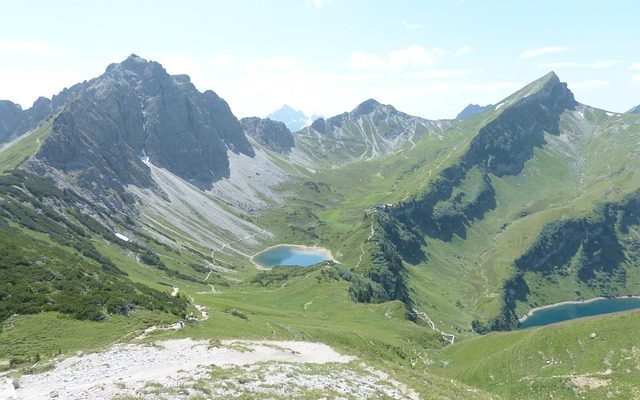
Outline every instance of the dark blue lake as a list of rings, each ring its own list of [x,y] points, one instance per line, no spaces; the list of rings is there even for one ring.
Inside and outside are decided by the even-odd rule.
[[[270,248],[258,253],[253,257],[253,261],[264,268],[271,268],[277,266],[302,266],[304,267],[314,265],[324,261],[332,259],[331,253],[326,249],[302,247],[286,245],[281,245]]]
[[[636,298],[615,298],[611,299],[599,299],[591,302],[571,304],[563,304],[536,311],[523,322],[519,324],[518,329],[523,329],[551,324],[564,321],[578,318],[605,314],[636,309],[640,308],[640,299]]]

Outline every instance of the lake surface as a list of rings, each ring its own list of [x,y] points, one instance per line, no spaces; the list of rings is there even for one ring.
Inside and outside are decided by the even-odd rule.
[[[532,327],[541,326],[578,318],[605,314],[636,309],[640,308],[640,299],[636,298],[615,298],[611,299],[600,299],[588,302],[569,304],[563,304],[535,311],[524,321],[519,324],[518,329],[524,329]]]
[[[286,245],[281,245],[269,248],[258,253],[252,258],[255,263],[265,268],[271,268],[277,266],[301,266],[305,267],[314,265],[324,261],[332,259],[331,253],[328,249]]]

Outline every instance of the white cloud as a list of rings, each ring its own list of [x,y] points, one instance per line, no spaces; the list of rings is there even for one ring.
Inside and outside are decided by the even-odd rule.
[[[226,69],[227,66],[235,61],[235,56],[234,56],[230,54],[223,53],[218,55],[214,57],[209,60],[209,64],[213,67],[218,70],[222,70]]]
[[[638,75],[634,75],[631,79],[632,82],[636,83],[640,83],[640,74],[636,74]]]
[[[407,21],[403,21],[402,24],[405,29],[410,30],[419,30],[423,28],[424,27],[420,24],[415,23],[411,23]]]
[[[537,65],[545,68],[585,68],[600,69],[609,68],[619,64],[621,61],[613,60],[602,60],[594,62],[559,62],[541,63]]]
[[[443,55],[444,51],[438,48],[432,50],[428,50],[420,46],[412,45],[404,49],[396,50],[391,52],[388,61],[390,69],[397,70],[409,67],[416,68],[429,66],[435,63],[437,59]]]
[[[463,56],[469,54],[471,51],[471,47],[467,45],[461,47],[455,51],[455,55],[458,56]]]
[[[534,49],[526,50],[520,53],[520,58],[525,58],[523,59],[538,57],[547,54],[566,52],[571,50],[570,48],[557,46],[550,46]]]
[[[353,52],[348,61],[348,66],[353,69],[358,70],[370,69],[379,68],[386,68],[387,64],[386,61],[374,55],[362,52]]]
[[[471,69],[449,69],[447,70],[435,70],[421,71],[409,73],[403,75],[408,78],[416,78],[437,79],[441,79],[459,77],[471,75],[475,72]]]
[[[630,69],[635,70],[640,70],[640,61],[639,63],[635,63],[631,64]]]
[[[0,54],[13,54],[32,55],[50,57],[54,58],[63,56],[65,54],[61,51],[53,48],[43,42],[20,40],[16,41],[12,41],[0,38]]]
[[[387,69],[396,72],[403,69],[410,68],[418,68],[427,67],[432,65],[445,54],[445,51],[439,48],[429,50],[417,45],[411,45],[406,48],[391,51],[385,59],[372,54],[361,52],[354,52],[350,57],[348,61],[349,67],[356,70],[373,69]]]

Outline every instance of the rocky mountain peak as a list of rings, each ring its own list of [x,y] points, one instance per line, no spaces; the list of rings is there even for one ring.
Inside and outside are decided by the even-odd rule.
[[[578,103],[574,99],[573,93],[568,89],[566,83],[561,82],[555,73],[550,72],[496,105],[494,109],[500,112],[495,119],[483,127],[472,141],[469,152],[465,156],[465,162],[469,165],[482,164],[490,172],[498,176],[518,174],[524,167],[525,162],[533,157],[534,147],[540,147],[545,143],[545,134],[559,134],[559,125],[560,117],[565,111],[574,109]]]
[[[356,118],[362,115],[370,114],[375,111],[378,106],[382,105],[374,99],[368,99],[357,106],[351,113]]]
[[[232,113],[227,103],[212,91],[199,92],[186,75],[170,76],[159,63],[145,60],[137,55],[132,55],[120,63],[110,65],[104,74],[99,77],[75,86],[59,96],[75,101],[68,101],[53,125],[53,130],[35,156],[34,169],[41,171],[52,168],[69,173],[85,188],[101,188],[105,191],[113,189],[120,194],[128,184],[145,187],[153,186],[147,167],[139,157],[144,153],[154,165],[162,167],[204,189],[208,189],[215,181],[230,176],[228,152],[242,153],[251,157],[255,154],[237,119]]]
[[[523,88],[496,105],[496,110],[504,106],[505,109],[520,102],[528,103],[533,102],[546,102],[551,107],[569,109],[575,107],[577,103],[572,92],[568,88],[566,83],[560,81],[559,77],[552,71],[551,71]]]

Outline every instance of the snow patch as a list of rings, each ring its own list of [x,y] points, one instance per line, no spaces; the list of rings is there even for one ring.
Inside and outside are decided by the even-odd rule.
[[[496,111],[500,109],[504,104],[504,102],[502,103],[498,103],[500,104],[496,105],[495,109]]]
[[[128,237],[120,233],[114,233],[115,236],[120,239],[126,242],[128,242],[131,240]]]

